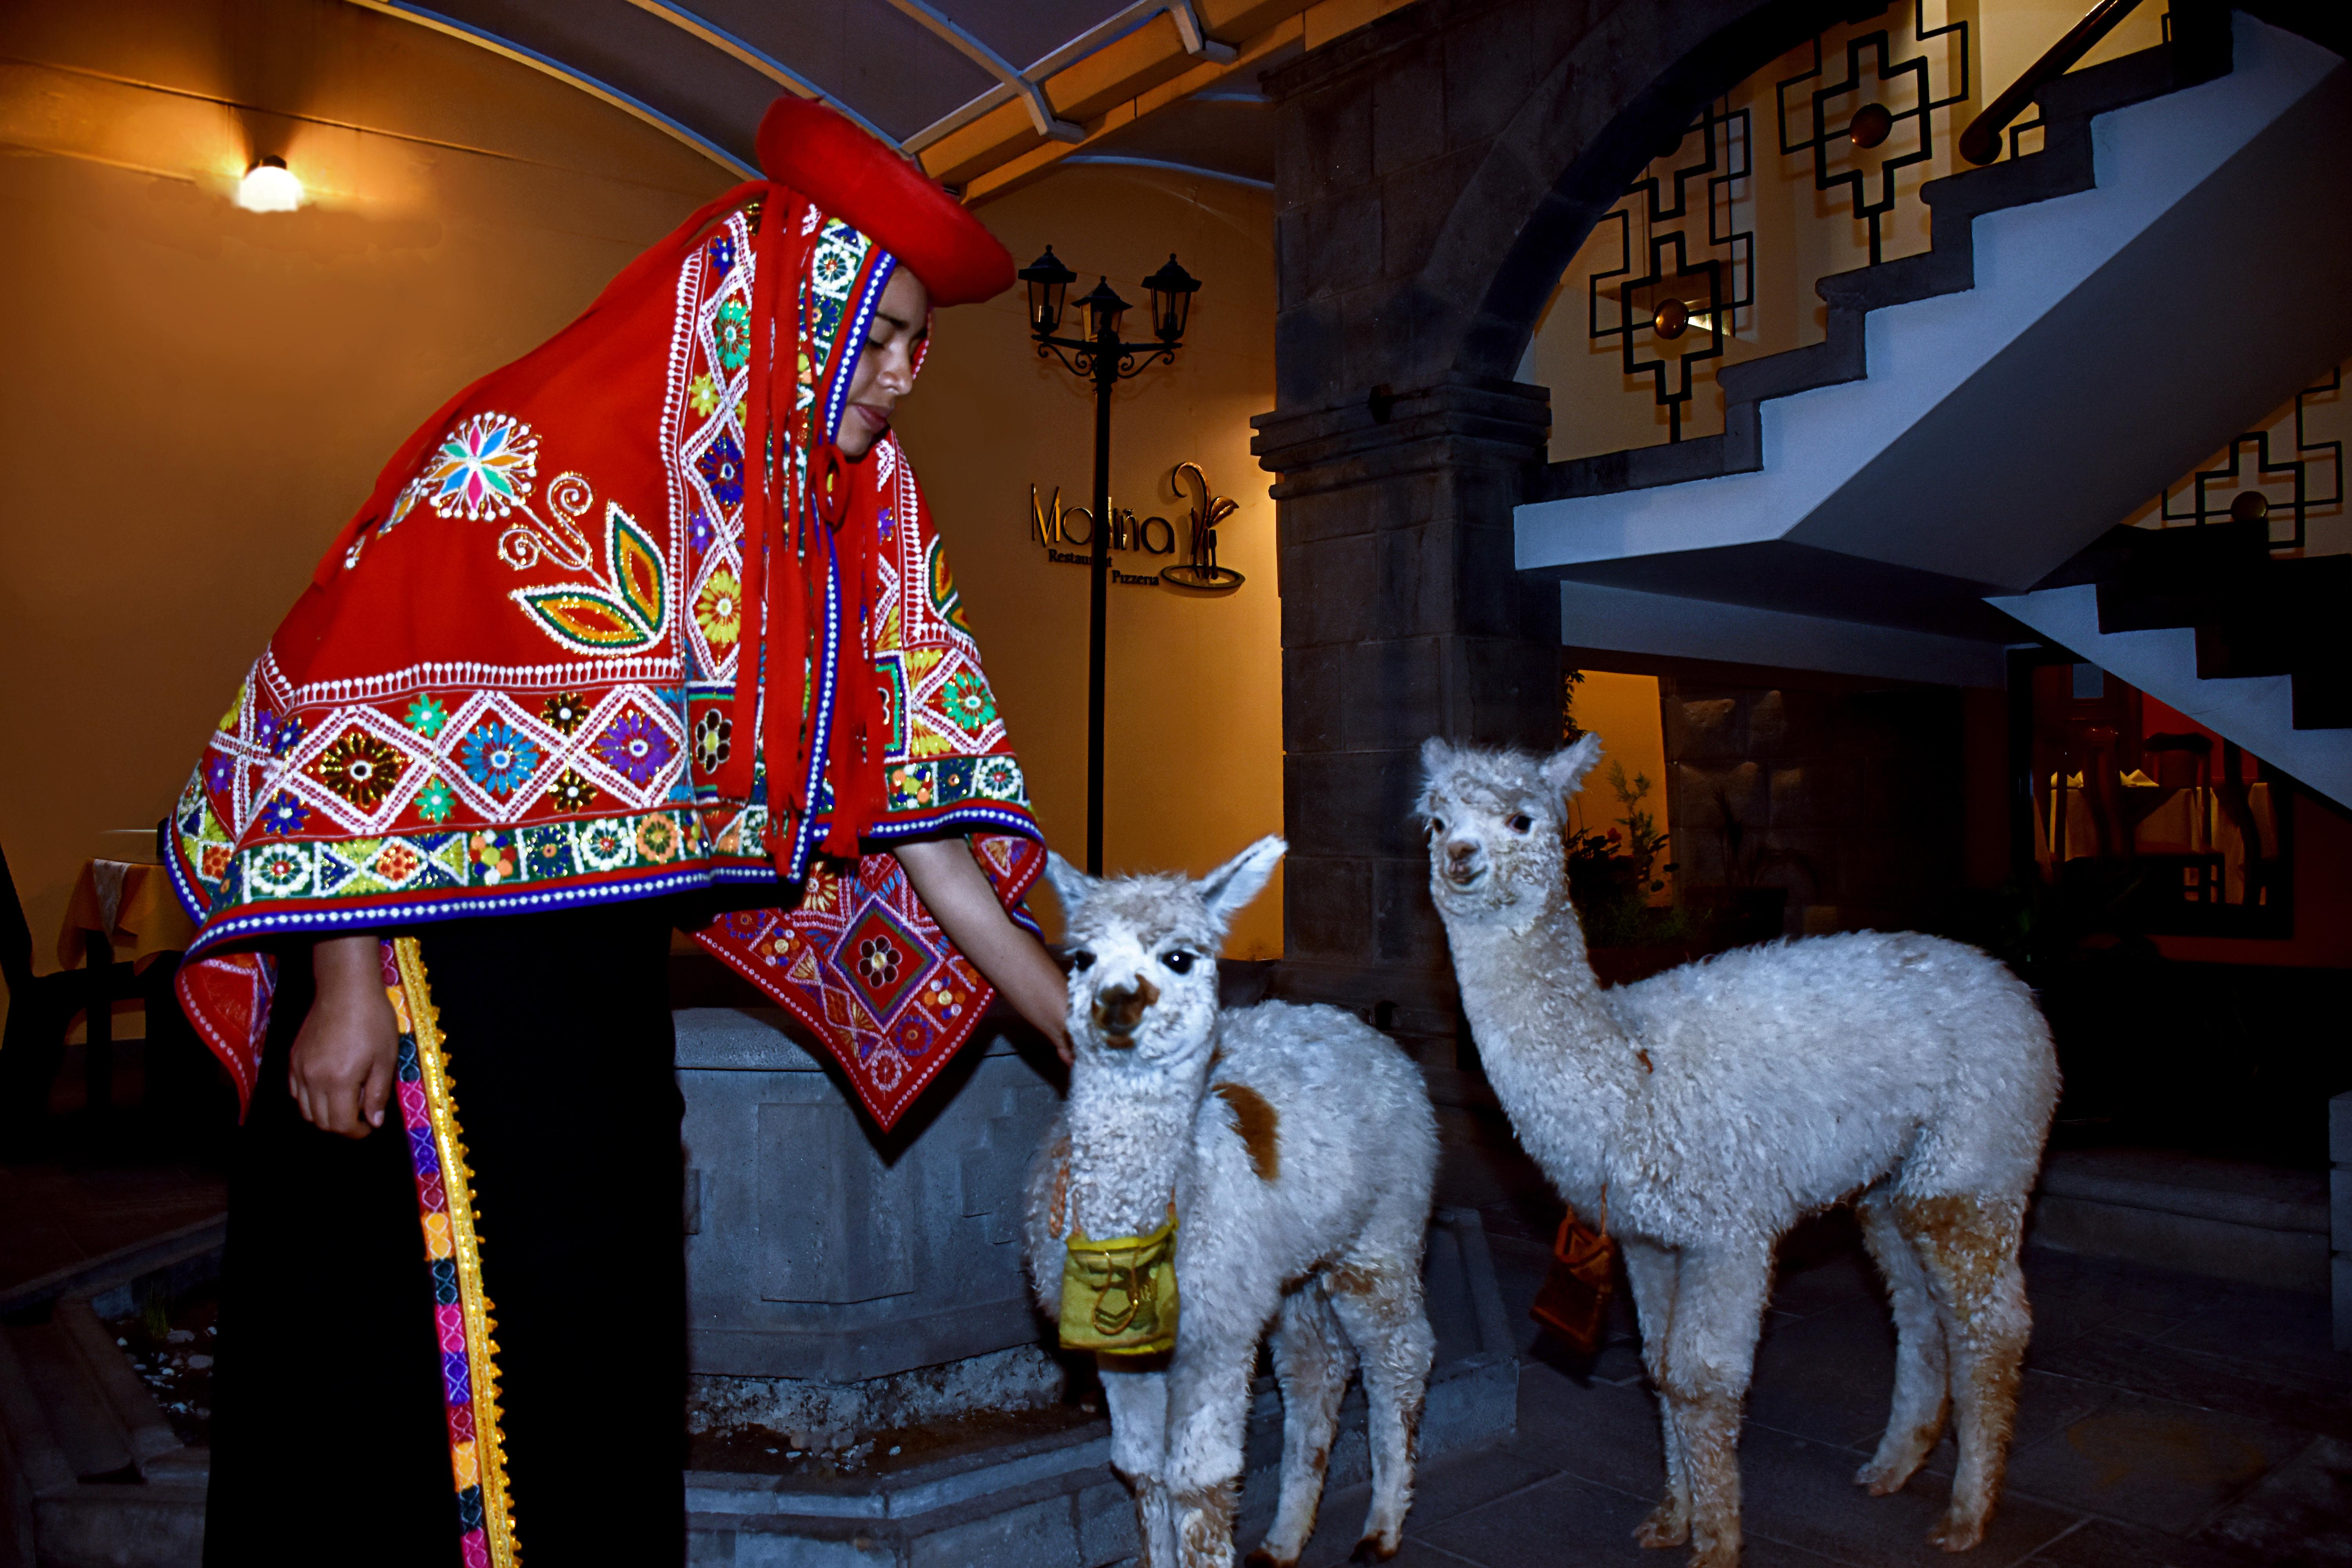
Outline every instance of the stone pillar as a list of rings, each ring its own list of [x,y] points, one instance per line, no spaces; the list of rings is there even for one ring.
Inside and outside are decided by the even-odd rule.
[[[2334,1344],[2338,1351],[2352,1352],[2352,1091],[2334,1097],[2329,1103],[2329,1137],[2332,1165],[2329,1201]]]
[[[1255,451],[1276,474],[1284,656],[1286,954],[1279,985],[1286,995],[1375,1011],[1376,1022],[1418,1035],[1454,1033],[1454,994],[1444,937],[1427,895],[1425,850],[1412,805],[1419,785],[1418,749],[1426,737],[1541,746],[1556,744],[1559,731],[1558,597],[1549,583],[1524,584],[1513,568],[1512,509],[1547,435],[1548,404],[1542,388],[1456,376],[1401,393],[1383,386],[1317,409],[1259,416]]]

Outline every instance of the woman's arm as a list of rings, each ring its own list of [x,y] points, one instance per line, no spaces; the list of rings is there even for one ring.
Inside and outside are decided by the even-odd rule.
[[[1066,1030],[1067,991],[1065,976],[1040,942],[1009,917],[962,837],[904,843],[893,850],[914,889],[946,935],[988,978],[1024,1017],[1051,1039],[1066,1065],[1073,1058]]]
[[[317,994],[289,1052],[289,1087],[306,1120],[324,1130],[355,1139],[382,1125],[396,1068],[397,1025],[382,977],[379,939],[373,934],[320,939],[310,952]]]

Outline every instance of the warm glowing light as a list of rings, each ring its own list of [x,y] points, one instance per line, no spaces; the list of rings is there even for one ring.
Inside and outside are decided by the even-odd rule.
[[[245,174],[239,184],[236,200],[238,206],[251,212],[290,212],[299,208],[304,193],[300,181],[289,171],[282,158],[273,155],[265,157]]]

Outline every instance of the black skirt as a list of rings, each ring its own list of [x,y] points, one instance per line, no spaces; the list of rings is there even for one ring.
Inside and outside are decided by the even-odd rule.
[[[652,901],[423,927],[416,932],[443,1034],[451,1089],[472,1169],[485,1292],[495,1306],[509,1482],[519,1552],[532,1567],[681,1562],[684,1550],[685,1310],[680,1120],[666,975],[671,907]],[[416,1191],[396,1104],[369,1137],[349,1141],[305,1123],[286,1088],[287,1054],[313,995],[306,952],[284,962],[265,1063],[233,1174],[222,1280],[205,1555],[207,1568],[303,1559],[404,1568],[458,1564],[460,1528]]]

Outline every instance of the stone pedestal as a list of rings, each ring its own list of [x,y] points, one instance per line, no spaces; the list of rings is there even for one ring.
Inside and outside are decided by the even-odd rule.
[[[1027,1293],[1018,1241],[1020,1194],[1027,1165],[1060,1103],[1056,1086],[1003,1034],[971,1043],[889,1135],[877,1134],[839,1077],[787,1035],[781,1011],[693,1007],[676,1013],[678,1075],[685,1100],[690,1368],[698,1374],[855,1384],[1042,1342],[1043,1330]],[[1035,1060],[1052,1061],[1039,1042]]]

